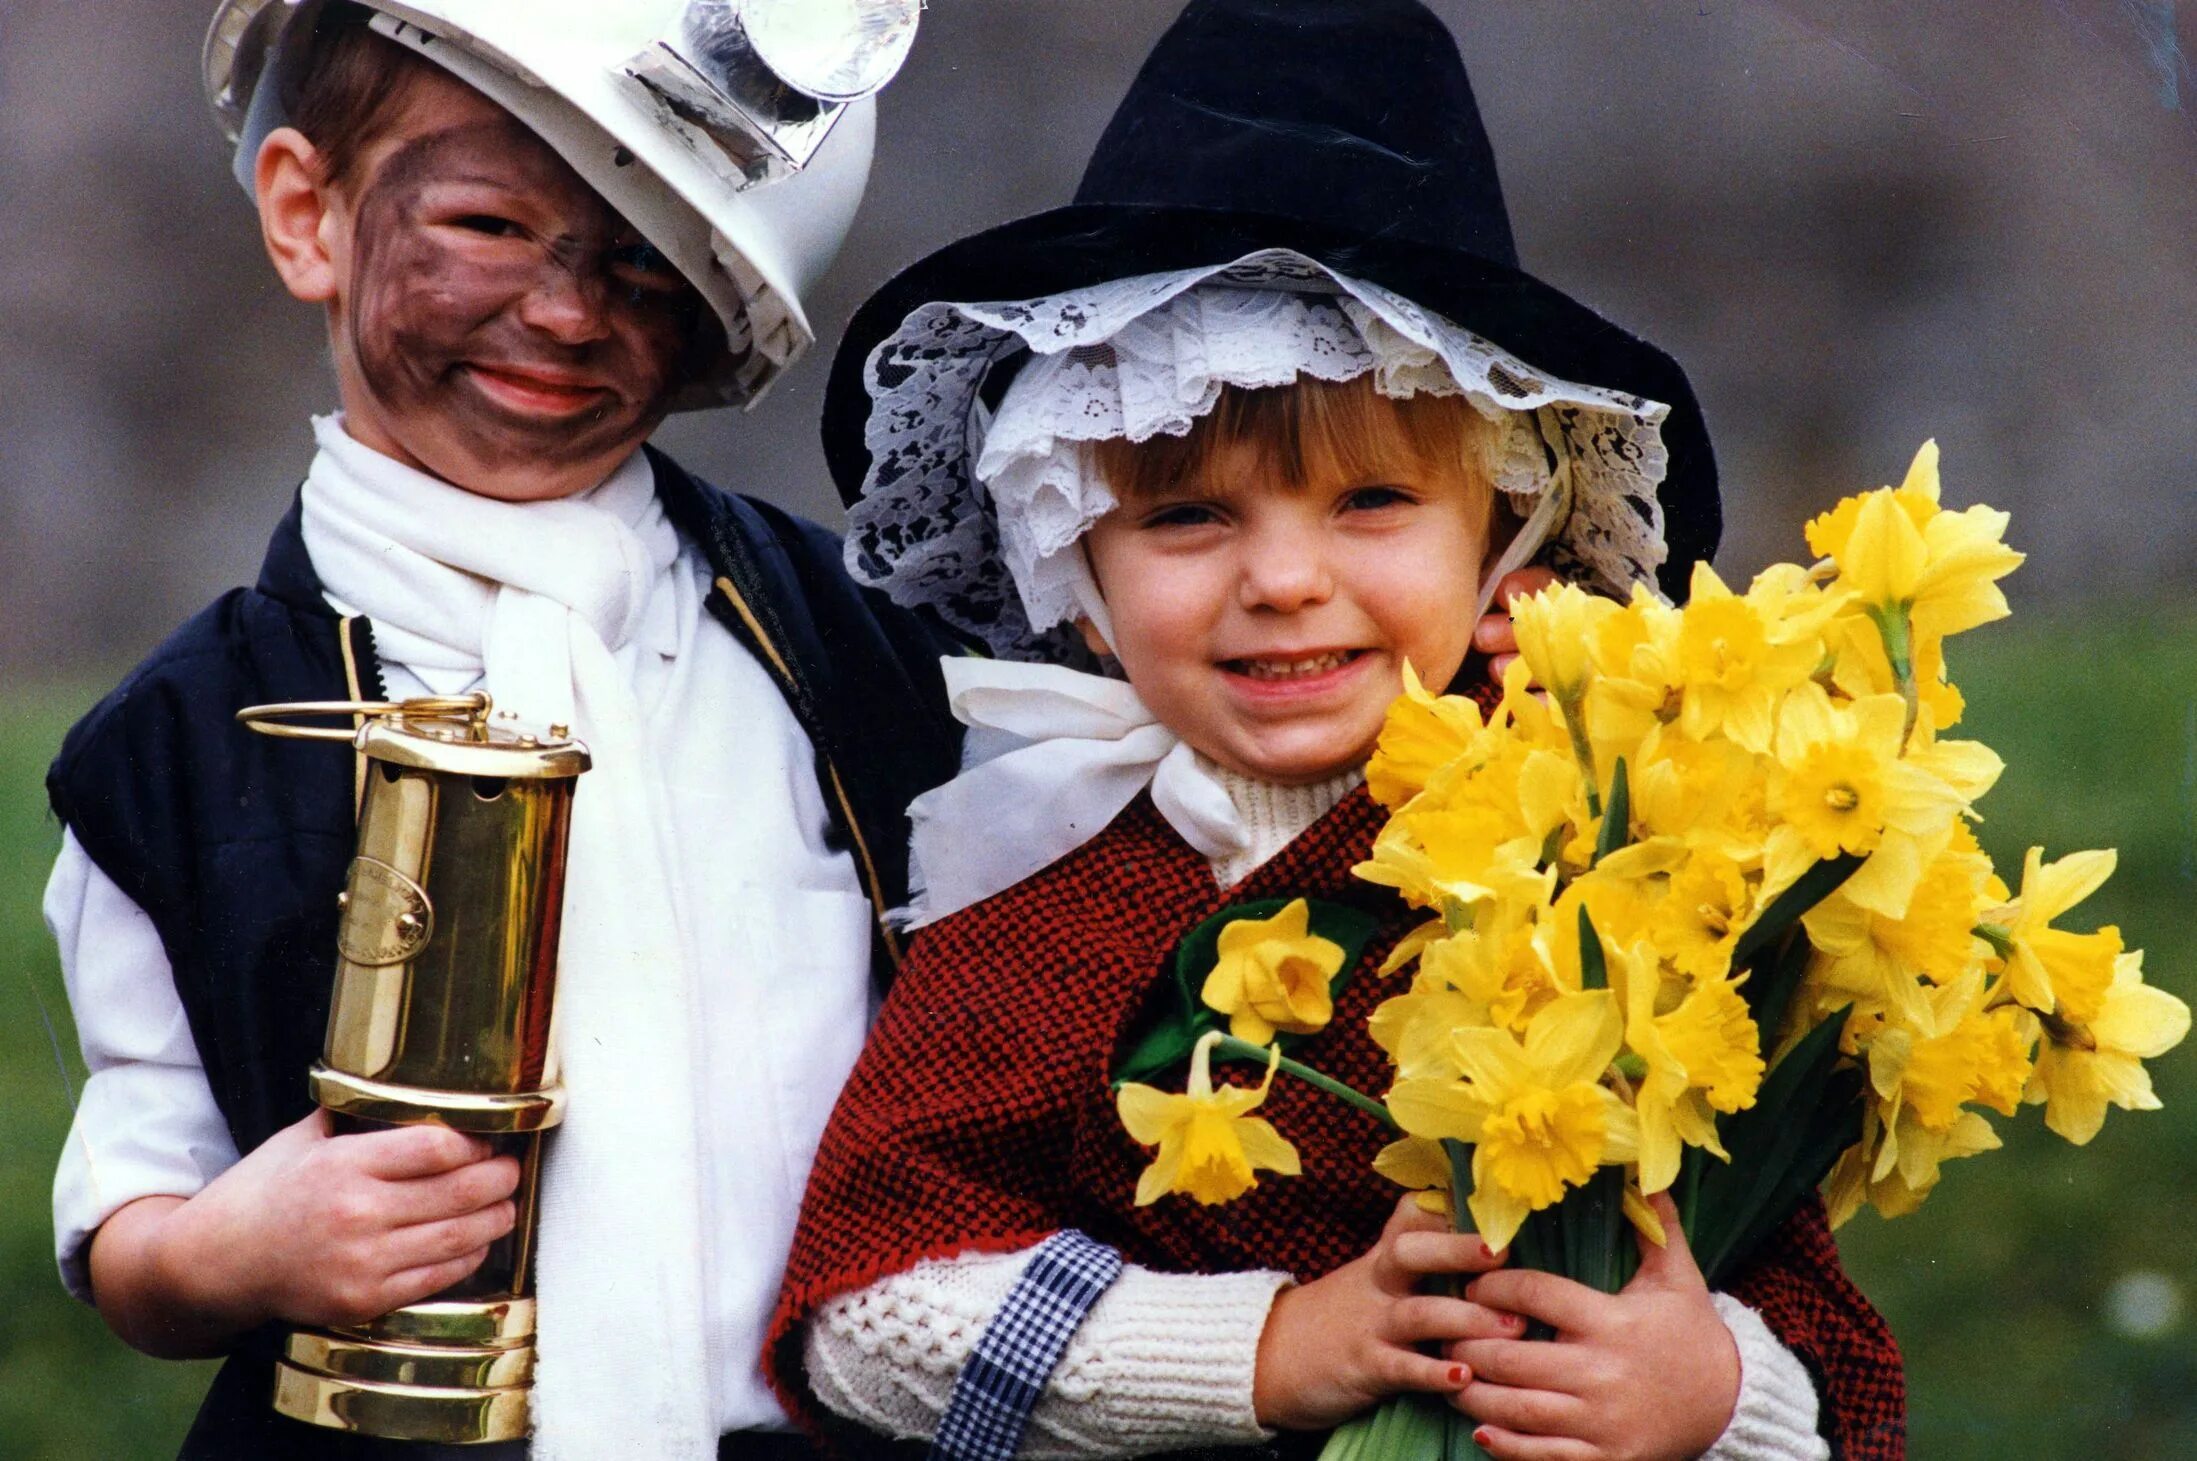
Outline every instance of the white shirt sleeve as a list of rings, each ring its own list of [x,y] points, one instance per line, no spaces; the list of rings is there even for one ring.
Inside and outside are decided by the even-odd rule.
[[[79,1299],[91,1300],[87,1255],[89,1240],[112,1213],[141,1197],[163,1194],[190,1197],[239,1158],[199,1058],[162,943],[148,915],[96,866],[71,832],[66,834],[45,893],[44,918],[58,946],[62,971],[88,1075],[56,1174],[53,1197],[56,1254],[64,1286]]]

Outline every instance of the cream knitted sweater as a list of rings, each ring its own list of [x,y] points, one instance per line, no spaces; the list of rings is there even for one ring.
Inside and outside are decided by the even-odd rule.
[[[1274,1295],[1293,1279],[1271,1271],[1199,1275],[1165,1274],[1130,1265],[1084,1319],[1035,1407],[1020,1450],[1024,1457],[1080,1461],[1264,1440],[1251,1400],[1257,1348]],[[803,1337],[810,1385],[829,1409],[896,1439],[930,1439],[947,1408],[956,1377],[1034,1251],[928,1261],[822,1306]],[[1818,1397],[1806,1372],[1750,1308],[1727,1294],[1712,1296],[1740,1355],[1742,1379],[1735,1415],[1703,1461],[1824,1461],[1830,1450],[1816,1431]],[[1220,773],[1252,836],[1245,851],[1213,862],[1217,883],[1231,887],[1283,848],[1363,779],[1356,770],[1312,787],[1279,786]]]

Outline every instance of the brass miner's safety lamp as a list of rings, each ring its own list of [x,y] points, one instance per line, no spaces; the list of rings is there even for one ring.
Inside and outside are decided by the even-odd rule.
[[[395,702],[321,702],[249,707],[237,718],[264,734],[352,743],[360,758],[359,840],[340,901],[339,953],[324,1055],[309,1074],[312,1093],[339,1133],[430,1121],[482,1137],[520,1161],[516,1224],[472,1277],[448,1291],[359,1326],[291,1331],[276,1375],[275,1409],[302,1422],[385,1438],[463,1443],[517,1439],[529,1434],[534,1328],[532,1256],[543,1131],[561,1119],[562,1101],[551,1043],[551,1017],[572,798],[590,754],[561,727],[531,734],[480,695]],[[357,731],[297,724],[303,717],[353,716]]]

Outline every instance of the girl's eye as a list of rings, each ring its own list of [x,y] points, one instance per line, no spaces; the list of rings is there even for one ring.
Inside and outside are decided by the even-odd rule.
[[[515,237],[523,231],[515,221],[489,214],[468,214],[452,220],[453,226],[471,232],[493,237]]]
[[[1189,527],[1215,523],[1221,521],[1218,509],[1210,504],[1198,502],[1183,502],[1163,506],[1146,515],[1140,524],[1147,528]]]
[[[1349,511],[1370,511],[1410,503],[1416,499],[1403,488],[1387,485],[1378,485],[1359,488],[1346,495],[1343,505]]]

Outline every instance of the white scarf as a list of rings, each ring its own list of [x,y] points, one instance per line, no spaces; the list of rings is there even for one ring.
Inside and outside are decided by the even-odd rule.
[[[1095,837],[1148,785],[1161,816],[1200,853],[1215,859],[1248,848],[1251,834],[1214,767],[1157,720],[1127,683],[1058,666],[974,658],[949,658],[942,663],[952,712],[976,733],[970,747],[978,759],[952,781],[919,797],[912,805],[910,924],[918,927],[992,896],[1040,871]]]
[[[419,667],[479,671],[496,704],[538,724],[567,723],[590,746],[595,764],[575,795],[557,998],[558,1048],[569,1113],[547,1144],[540,1207],[534,1461],[594,1461],[638,1450],[656,1461],[711,1461],[717,1450],[702,1302],[708,1280],[701,1238],[694,954],[673,897],[676,864],[666,792],[648,744],[650,717],[670,714],[661,664],[694,614],[695,585],[672,570],[680,545],[655,496],[652,470],[638,452],[596,489],[564,500],[512,505],[475,495],[370,451],[330,417],[314,421],[320,449],[302,492],[306,548],[332,599],[368,616],[389,659]]]

